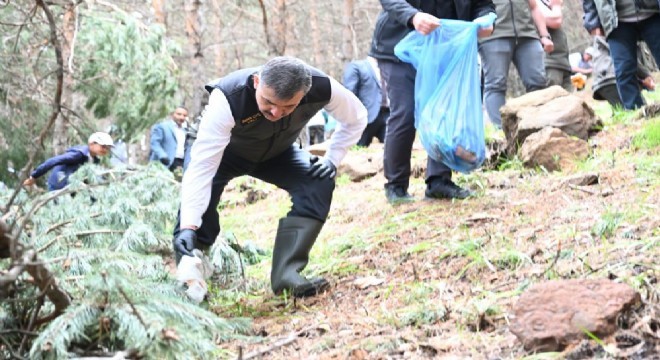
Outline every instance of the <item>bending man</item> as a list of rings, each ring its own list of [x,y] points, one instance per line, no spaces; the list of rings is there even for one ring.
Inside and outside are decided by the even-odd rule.
[[[231,179],[244,175],[249,175],[275,185],[287,191],[291,197],[292,207],[286,217],[280,220],[273,251],[271,278],[271,287],[276,295],[286,290],[297,297],[313,296],[329,284],[324,278],[307,279],[298,273],[307,265],[310,251],[328,215],[335,183],[336,168],[351,146],[355,145],[367,123],[367,111],[354,95],[335,80],[295,58],[287,57],[275,57],[259,68],[250,68],[236,71],[206,86],[210,94],[209,103],[204,112],[196,139],[191,150],[191,158],[183,177],[179,221],[174,232],[174,247],[177,263],[182,255],[190,255],[193,248],[204,249],[213,244],[220,231],[217,206],[224,188]],[[322,108],[327,111],[340,122],[324,158],[318,158],[299,148],[294,142],[309,120]]]

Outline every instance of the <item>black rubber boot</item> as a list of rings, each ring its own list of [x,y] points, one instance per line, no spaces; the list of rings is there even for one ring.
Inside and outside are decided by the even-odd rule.
[[[307,279],[298,273],[304,269],[309,260],[309,254],[324,223],[315,219],[300,217],[287,217],[280,220],[273,252],[271,278],[271,286],[274,293],[279,294],[286,290],[295,297],[301,297],[314,296],[323,290],[329,285],[326,279],[321,278]]]

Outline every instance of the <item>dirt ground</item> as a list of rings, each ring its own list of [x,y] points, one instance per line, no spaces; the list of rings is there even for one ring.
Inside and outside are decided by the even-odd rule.
[[[548,173],[538,169],[524,169],[513,161],[501,165],[499,170],[483,170],[467,175],[455,175],[455,181],[476,191],[477,196],[463,201],[425,200],[423,178],[412,178],[410,191],[417,201],[392,207],[385,201],[383,173],[356,184],[339,179],[330,216],[315,247],[306,274],[325,276],[331,283],[329,291],[312,298],[297,300],[272,295],[269,288],[270,257],[246,270],[246,275],[229,284],[215,285],[219,288],[235,287],[233,299],[219,291],[210,297],[209,308],[227,317],[244,316],[253,318],[254,337],[220,344],[236,358],[294,359],[416,359],[420,358],[477,359],[563,358],[559,353],[533,355],[525,350],[508,328],[512,306],[529,285],[553,279],[588,278],[608,278],[628,284],[639,291],[647,306],[658,306],[660,215],[660,169],[658,148],[636,149],[630,142],[649,119],[635,119],[608,126],[591,140],[592,157],[563,172]],[[270,252],[278,218],[287,212],[285,192],[270,189],[268,198],[249,205],[232,205],[221,212],[224,230],[231,229],[239,239],[249,239]],[[590,186],[567,185],[567,178],[591,173],[598,175],[600,183]],[[415,149],[414,164],[424,164],[424,150]],[[368,152],[382,151],[377,143]]]

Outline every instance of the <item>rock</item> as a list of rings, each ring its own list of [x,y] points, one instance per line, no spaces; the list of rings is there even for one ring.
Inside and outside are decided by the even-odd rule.
[[[515,153],[519,144],[523,143],[528,136],[546,127],[557,127],[570,136],[575,136],[586,141],[590,134],[602,127],[602,122],[595,114],[592,108],[581,98],[566,91],[558,86],[553,86],[546,89],[532,92],[508,101],[501,109],[503,129],[507,140],[507,152],[511,154]]]
[[[338,175],[347,174],[352,182],[358,182],[375,175],[383,168],[383,162],[382,151],[374,154],[362,151],[349,151],[338,168]],[[319,156],[324,156],[329,145],[329,141],[312,145],[306,149],[312,154]]]
[[[589,173],[585,174],[580,174],[565,178],[563,181],[564,184],[567,184],[579,186],[585,186],[594,185],[599,183],[599,175],[594,173]]]
[[[324,156],[327,151],[327,149],[329,145],[329,141],[324,141],[326,142],[310,145],[307,149],[312,155],[323,156]]]
[[[338,174],[347,174],[352,182],[358,182],[375,175],[382,169],[383,165],[382,153],[374,154],[363,152],[350,151],[343,160],[338,169]]]
[[[602,338],[612,334],[616,331],[616,318],[623,312],[627,310],[640,301],[640,294],[627,285],[616,283],[606,279],[573,279],[544,282],[533,286],[522,295],[514,307],[513,312],[514,316],[511,321],[510,330],[522,343],[525,348],[536,352],[551,351],[562,351],[568,344],[576,343],[587,337],[586,332]]]
[[[542,166],[549,171],[554,171],[568,168],[576,159],[585,159],[589,154],[589,146],[587,142],[583,140],[570,137],[559,129],[548,127],[527,137],[520,149],[520,157],[525,166],[531,167]]]
[[[654,103],[652,104],[646,105],[643,109],[642,107],[641,113],[642,117],[647,118],[651,118],[657,116],[660,112],[660,103]]]

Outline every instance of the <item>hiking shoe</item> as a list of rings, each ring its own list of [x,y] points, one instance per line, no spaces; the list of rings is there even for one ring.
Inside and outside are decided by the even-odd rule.
[[[414,201],[414,199],[403,187],[399,186],[390,186],[386,188],[386,197],[388,202],[393,205],[395,204],[406,203]]]
[[[443,199],[463,199],[475,195],[470,190],[461,188],[454,183],[449,179],[435,179],[430,182],[427,186],[425,193],[426,197],[430,198]]]

